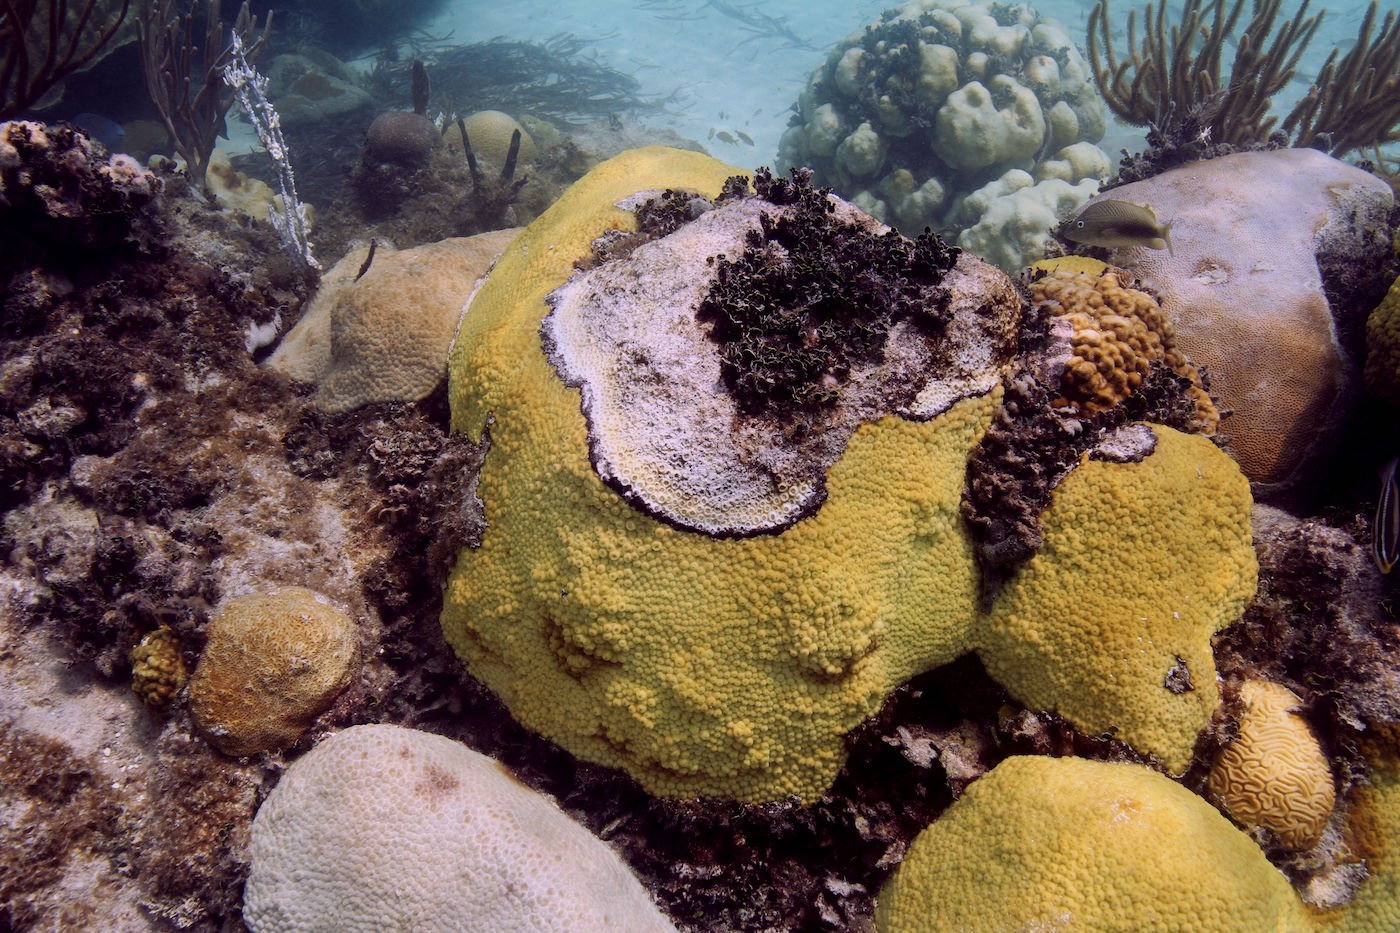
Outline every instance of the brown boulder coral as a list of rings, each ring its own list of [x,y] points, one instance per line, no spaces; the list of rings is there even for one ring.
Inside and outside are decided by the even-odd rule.
[[[1390,187],[1379,178],[1311,149],[1238,153],[1187,165],[1099,195],[1146,206],[1171,227],[1173,251],[1136,246],[1109,250],[1109,261],[1136,274],[1155,294],[1174,325],[1180,350],[1211,373],[1212,391],[1229,412],[1220,425],[1230,451],[1260,493],[1290,485],[1344,408],[1356,375],[1351,355],[1359,350],[1362,322],[1386,284],[1375,280],[1391,250],[1386,217],[1395,201]]]
[[[269,594],[249,595],[232,600],[209,622],[207,643],[190,685],[191,711],[197,726],[213,745],[231,756],[244,756],[283,747],[295,740],[349,683],[357,654],[357,635],[352,618],[311,591],[298,587],[285,587]]]

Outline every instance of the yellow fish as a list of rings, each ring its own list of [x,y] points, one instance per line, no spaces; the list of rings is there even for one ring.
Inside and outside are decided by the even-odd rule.
[[[1170,236],[1170,222],[1164,224],[1159,221],[1150,207],[1118,199],[1106,198],[1089,204],[1059,229],[1059,235],[1074,242],[1108,248],[1138,246],[1172,251]]]
[[[1382,485],[1373,524],[1372,555],[1377,567],[1384,573],[1388,573],[1400,559],[1400,485],[1397,481],[1397,466],[1400,462],[1400,457],[1390,460],[1381,470]]]

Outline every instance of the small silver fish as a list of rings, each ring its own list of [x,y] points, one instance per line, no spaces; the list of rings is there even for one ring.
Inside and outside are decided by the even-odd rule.
[[[1384,573],[1389,573],[1400,559],[1400,484],[1397,480],[1397,467],[1400,463],[1400,456],[1390,460],[1381,470],[1381,489],[1373,524],[1372,555],[1377,567]]]
[[[744,143],[750,146],[754,146],[755,144],[753,139],[748,135],[742,131],[735,129],[734,134]]]
[[[1060,228],[1059,233],[1063,238],[1088,245],[1112,248],[1138,246],[1172,251],[1170,236],[1171,223],[1159,223],[1151,207],[1121,200],[1107,198],[1089,204]]]
[[[729,132],[721,131],[714,136],[719,140],[728,144],[737,145],[737,141]]]

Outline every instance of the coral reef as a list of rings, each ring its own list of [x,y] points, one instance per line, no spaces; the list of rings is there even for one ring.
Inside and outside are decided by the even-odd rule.
[[[1157,297],[1176,331],[1177,346],[1209,374],[1211,390],[1225,411],[1219,427],[1229,449],[1262,496],[1284,492],[1300,479],[1354,399],[1365,316],[1375,307],[1390,279],[1391,237],[1388,216],[1394,201],[1390,187],[1373,176],[1311,149],[1237,153],[1188,165],[1099,195],[1150,206],[1159,217],[1171,217],[1174,251],[1135,246],[1106,250],[1107,260],[1137,276]]]
[[[248,594],[227,601],[213,616],[204,631],[206,642],[189,685],[190,712],[201,733],[217,748],[235,758],[278,749],[294,742],[349,684],[360,656],[355,621],[318,594],[301,587],[283,587],[265,594]]]
[[[390,929],[407,925],[424,930],[574,931],[579,930],[675,931],[613,850],[566,816],[552,801],[518,783],[499,763],[441,736],[389,725],[364,725],[341,731],[296,761],[257,812],[249,850],[251,868],[244,899],[243,917],[252,933],[286,933],[330,929]]]
[[[1288,849],[1303,850],[1318,844],[1332,814],[1336,796],[1330,767],[1308,722],[1297,711],[1301,701],[1290,689],[1265,681],[1251,680],[1241,684],[1240,695],[1244,710],[1237,737],[1218,754],[1210,772],[1209,790],[1227,815],[1244,828],[1263,828]]]
[[[510,247],[467,314],[447,387],[331,412],[309,386],[259,364],[308,298],[309,283],[263,222],[211,207],[179,172],[132,168],[68,128],[7,124],[0,217],[0,805],[0,929],[239,930],[255,822],[337,830],[347,809],[387,805],[377,825],[443,827],[440,808],[474,787],[427,768],[434,810],[383,772],[349,789],[337,746],[395,725],[548,813],[591,847],[610,847],[609,870],[653,923],[694,932],[875,928],[875,893],[917,876],[934,840],[980,811],[978,837],[942,857],[957,888],[1007,913],[1098,926],[1178,922],[1141,882],[1191,879],[1187,899],[1240,883],[1220,930],[1274,904],[1285,928],[1387,933],[1395,929],[1400,636],[1394,575],[1381,576],[1366,551],[1383,405],[1356,408],[1312,495],[1326,510],[1307,519],[1255,505],[1237,469],[1202,436],[1204,397],[1149,286],[1080,257],[1056,265],[1088,274],[1071,289],[1033,271],[1017,282],[932,237],[908,241],[803,178],[743,177],[696,155],[651,149],[602,166]],[[357,661],[343,690],[280,750],[233,759],[202,733],[180,674],[218,654],[220,606],[287,586],[321,592],[353,618]],[[1250,683],[1264,679],[1292,692],[1280,719],[1296,737],[1309,729],[1337,797],[1316,846],[1291,852],[1258,823],[1242,832],[1208,809],[1211,763],[1256,747]],[[388,230],[443,234],[469,227],[471,168],[434,140],[421,165],[370,157],[387,213],[368,226],[351,196],[328,207],[335,243]],[[1035,200],[1103,167],[1085,145],[985,180],[959,215],[1022,250],[1011,199]],[[1084,801],[1123,785],[1133,793],[1099,795],[1191,819],[1118,876],[1038,855],[1016,889],[1000,872],[1037,837],[1111,866],[1137,850],[1127,818],[1096,832]],[[1343,352],[1359,360],[1363,319],[1396,275],[1370,252],[1326,247],[1319,274]],[[570,133],[521,116],[539,152],[517,210],[541,178],[540,198],[636,133],[629,123]],[[463,833],[427,851],[380,840],[371,877],[328,909],[348,906],[421,856],[458,872]],[[337,277],[361,286],[411,249],[414,237],[352,252]],[[327,818],[293,799],[308,768],[359,798]],[[402,356],[401,302],[370,328],[392,360]],[[320,903],[301,866],[277,873],[296,908]],[[405,880],[400,903],[470,898],[474,889],[450,882],[421,893]],[[308,162],[337,162],[347,131],[325,123]],[[1368,207],[1353,220],[1378,242],[1391,234]],[[1228,853],[1230,875],[1202,868],[1211,846]],[[1091,912],[1126,890],[1121,909],[1100,923]],[[738,490],[755,509],[726,512],[723,496]],[[990,856],[977,847],[1000,831],[1007,843]],[[960,907],[955,893],[915,921]],[[847,156],[879,155],[862,134]]]
[[[1017,229],[1018,249],[988,257],[1010,271],[1043,256],[1047,231],[1093,193],[1094,182],[1107,177],[1108,159],[1092,145],[1105,133],[1104,109],[1088,76],[1088,66],[1062,27],[1026,7],[917,0],[884,13],[876,23],[838,44],[801,93],[791,128],[782,136],[778,164],[813,167],[818,183],[829,184],[858,207],[913,234],[928,226],[975,252],[999,242],[995,230]],[[1001,206],[1002,216],[971,232],[988,210],[968,204],[976,190],[1013,169],[1034,174],[1039,182],[1055,176],[1075,187],[1053,186]],[[1079,177],[1063,177],[1071,164]]]

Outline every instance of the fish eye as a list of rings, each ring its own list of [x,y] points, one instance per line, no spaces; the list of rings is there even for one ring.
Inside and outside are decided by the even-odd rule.
[[[1075,222],[1076,228],[1085,228],[1085,221],[1081,220]]]

